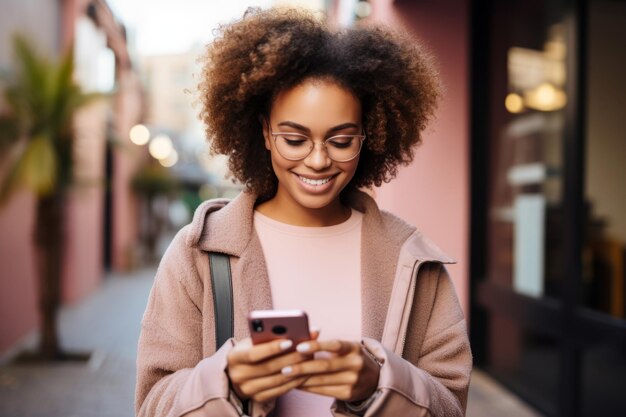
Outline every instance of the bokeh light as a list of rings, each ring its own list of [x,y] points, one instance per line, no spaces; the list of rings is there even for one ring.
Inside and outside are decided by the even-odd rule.
[[[556,87],[550,83],[545,82],[525,94],[524,101],[527,107],[541,111],[553,111],[563,109],[567,103],[567,97],[564,91]]]
[[[518,94],[515,93],[511,93],[506,96],[505,102],[505,106],[507,110],[511,113],[521,113],[524,109],[524,105],[522,97]]]
[[[178,159],[178,154],[175,149],[172,149],[168,156],[162,159],[159,159],[160,164],[163,166],[168,168],[173,166],[177,163]]]
[[[173,150],[173,145],[171,139],[166,134],[161,134],[154,137],[150,142],[149,147],[149,151],[150,155],[156,159],[161,160],[167,158]]]
[[[146,126],[141,124],[137,124],[130,129],[129,136],[130,140],[135,144],[140,146],[144,145],[148,142],[150,138],[150,134],[149,130]]]

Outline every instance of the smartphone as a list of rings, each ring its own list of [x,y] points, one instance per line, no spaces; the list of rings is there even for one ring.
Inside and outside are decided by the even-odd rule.
[[[265,343],[277,339],[289,339],[293,341],[294,348],[298,343],[310,340],[310,334],[307,314],[301,310],[257,310],[249,313],[248,318],[250,333],[253,344]]]

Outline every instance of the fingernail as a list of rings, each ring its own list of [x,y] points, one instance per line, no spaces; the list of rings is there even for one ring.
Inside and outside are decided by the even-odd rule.
[[[302,343],[297,346],[297,351],[302,353],[307,352],[311,349],[311,347],[309,343]]]
[[[290,340],[284,340],[286,341],[282,341],[279,346],[283,350],[289,349],[293,344],[294,343]]]
[[[311,327],[310,330],[311,332],[315,332],[319,333],[321,332],[321,328],[319,327]]]
[[[292,373],[293,372],[293,368],[291,366],[287,366],[283,368],[282,367],[281,373],[284,375],[288,375]]]

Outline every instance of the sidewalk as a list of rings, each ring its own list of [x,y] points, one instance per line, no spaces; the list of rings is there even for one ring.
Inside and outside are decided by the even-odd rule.
[[[130,275],[113,275],[107,278],[99,291],[78,305],[62,309],[59,320],[62,346],[69,351],[94,351],[89,363],[70,363],[47,366],[39,365],[0,367],[0,417],[134,417],[134,394],[136,347],[140,327],[140,323],[154,275],[155,270],[149,269]]]
[[[140,327],[140,323],[154,275],[155,269],[146,269],[130,275],[112,275],[106,279],[100,291],[77,306],[65,307],[60,315],[60,329],[63,346],[70,351],[93,351],[92,359],[87,363],[48,365],[11,365],[0,367],[0,417],[134,417],[134,394],[136,347]],[[540,417],[483,373],[475,372],[470,389],[467,417]]]

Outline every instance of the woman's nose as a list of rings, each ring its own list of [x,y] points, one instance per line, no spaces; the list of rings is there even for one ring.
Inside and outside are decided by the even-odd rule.
[[[327,151],[323,143],[315,143],[313,148],[310,154],[305,158],[304,163],[311,168],[316,170],[320,170],[326,168],[332,164],[332,160],[329,158]]]

